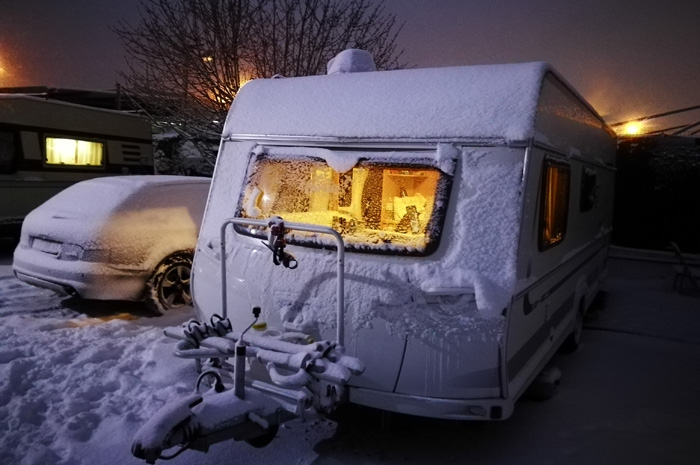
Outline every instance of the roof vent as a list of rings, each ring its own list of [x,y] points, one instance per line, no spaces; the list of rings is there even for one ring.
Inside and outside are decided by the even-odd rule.
[[[327,75],[360,72],[377,71],[371,52],[358,49],[346,49],[338,54],[327,63]]]

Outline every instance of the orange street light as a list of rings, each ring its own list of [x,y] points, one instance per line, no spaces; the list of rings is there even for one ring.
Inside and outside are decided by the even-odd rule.
[[[624,125],[622,133],[624,135],[630,136],[639,135],[643,133],[643,126],[642,122],[638,121],[632,121]]]

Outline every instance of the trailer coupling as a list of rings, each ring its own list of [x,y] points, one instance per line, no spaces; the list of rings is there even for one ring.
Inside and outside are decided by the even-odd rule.
[[[365,365],[358,359],[344,354],[344,348],[334,341],[311,342],[309,335],[301,333],[290,333],[252,334],[247,331],[257,322],[260,308],[254,308],[254,323],[240,333],[234,333],[229,320],[215,316],[209,324],[191,320],[184,325],[181,332],[166,330],[165,335],[179,340],[175,353],[177,357],[193,359],[200,375],[193,394],[172,401],[164,406],[138,430],[132,444],[132,454],[152,465],[158,459],[171,459],[188,449],[207,452],[211,445],[228,439],[243,440],[255,447],[264,447],[273,440],[281,423],[299,417],[307,418],[327,414],[345,399],[345,387],[353,375],[361,375]],[[245,375],[253,366],[266,369],[265,381],[254,380]],[[209,385],[209,389],[199,394],[201,384]],[[175,447],[179,448],[168,456],[163,453]],[[233,380],[226,385],[224,379]]]

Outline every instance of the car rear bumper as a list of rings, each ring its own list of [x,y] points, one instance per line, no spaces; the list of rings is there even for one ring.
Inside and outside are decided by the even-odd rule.
[[[26,274],[15,269],[14,272],[15,276],[20,280],[31,285],[51,290],[62,295],[78,295],[77,291],[72,287],[66,284],[59,283],[50,281]]]
[[[13,269],[16,277],[22,281],[35,286],[45,288],[66,295],[76,295],[88,299],[113,300],[139,300],[143,298],[147,279],[151,276],[148,270],[117,268],[103,264],[80,261],[60,260],[53,255],[20,246],[14,252]]]

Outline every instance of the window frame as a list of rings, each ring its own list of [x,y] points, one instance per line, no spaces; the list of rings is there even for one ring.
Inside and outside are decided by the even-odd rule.
[[[594,209],[598,202],[598,173],[596,169],[585,166],[583,166],[581,172],[579,210],[582,213],[588,212]]]
[[[400,162],[389,159],[383,159],[379,153],[376,159],[363,158],[358,162],[358,166],[381,166],[393,169],[409,168],[417,170],[424,169],[435,170],[439,175],[437,180],[435,200],[432,209],[432,214],[427,226],[425,235],[426,241],[425,247],[421,249],[395,244],[391,247],[377,247],[367,244],[345,241],[345,249],[350,252],[363,253],[379,255],[416,256],[427,256],[435,252],[439,246],[441,238],[454,177],[442,171],[427,158],[421,162]],[[243,181],[237,203],[235,217],[246,217],[244,204],[246,188],[259,160],[266,158],[288,160],[293,159],[275,155],[263,154],[252,154]],[[316,239],[299,238],[292,234],[287,237],[287,243],[294,245],[312,248],[325,248],[329,246]],[[266,231],[251,231],[243,225],[234,225],[235,231],[243,235],[260,239],[267,239]],[[310,155],[296,156],[294,158],[315,162],[326,163],[324,159]]]
[[[571,166],[568,162],[552,157],[545,157],[542,165],[541,176],[541,184],[539,206],[538,248],[541,252],[552,248],[562,243],[565,239],[568,227],[570,209],[571,189]],[[560,200],[556,197],[549,195],[552,189],[556,189],[551,173],[555,170],[566,175],[564,179],[566,183],[564,198]],[[552,219],[553,226],[548,228],[547,219],[548,211],[552,211],[549,215]],[[550,199],[554,198],[555,202],[553,206],[549,207]],[[550,235],[547,230],[556,231],[557,235]]]

